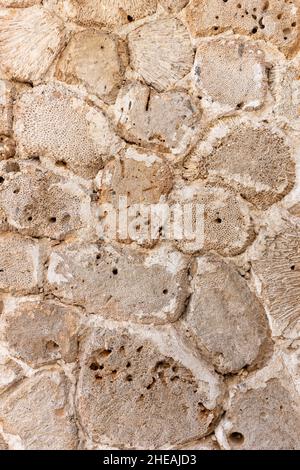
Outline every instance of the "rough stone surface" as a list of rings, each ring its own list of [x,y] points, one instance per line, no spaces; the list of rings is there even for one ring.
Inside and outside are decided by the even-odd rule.
[[[86,30],[82,32],[75,34],[62,54],[58,63],[56,71],[56,78],[69,84],[82,84],[86,86],[90,92],[95,94],[107,102],[113,102],[122,83],[124,68],[127,60],[125,46],[119,41],[107,34],[102,32]],[[88,54],[90,50],[94,51],[92,57]]]
[[[86,338],[82,345],[83,351],[81,355],[81,371],[79,381],[78,407],[82,422],[86,426],[89,436],[96,442],[104,442],[108,439],[116,445],[128,448],[153,448],[164,445],[177,444],[185,440],[203,436],[208,433],[211,426],[217,416],[217,408],[212,412],[206,404],[218,390],[217,377],[187,351],[179,360],[172,355],[172,344],[164,345],[165,338],[163,334],[152,340],[124,329],[118,330],[112,327],[96,330]],[[207,387],[207,380],[210,375],[215,383],[216,391]],[[188,359],[193,360],[187,367]],[[118,424],[117,430],[115,426],[116,419]]]
[[[232,373],[236,372],[244,367],[252,365],[263,353],[269,333],[267,320],[263,306],[249,289],[246,282],[234,267],[214,255],[198,257],[195,277],[192,284],[193,292],[186,315],[183,321],[183,325],[194,338],[199,349],[206,352],[217,370],[222,373]]]
[[[249,35],[254,39],[261,39],[269,40],[273,43],[285,53],[290,54],[296,52],[299,42],[299,4],[297,0],[292,1],[282,0],[243,0],[236,2],[231,0],[227,1],[211,0],[191,0],[186,8],[186,21],[189,27],[191,34],[197,36],[217,35],[225,31],[232,30],[236,33]]]
[[[0,450],[132,450],[136,449],[177,450],[213,450],[300,449],[300,82],[300,0],[0,0]]]
[[[102,248],[96,245],[81,245],[77,243],[63,244],[51,253],[47,277],[49,289],[58,297],[65,302],[84,306],[89,313],[97,313],[113,319],[130,320],[145,323],[164,323],[177,320],[183,310],[189,294],[187,279],[187,262],[183,255],[166,247],[158,248],[151,253],[125,248],[121,249],[110,247]]]
[[[197,92],[201,94],[202,98],[202,104],[215,115],[225,115],[230,114],[238,110],[250,111],[262,107],[267,89],[266,83],[267,79],[263,51],[248,41],[232,39],[221,40],[216,39],[204,42],[198,47],[195,60],[193,74]]]
[[[137,82],[126,87],[120,91],[114,110],[114,118],[119,132],[128,141],[138,145],[155,149],[162,152],[171,152],[175,154],[184,154],[193,140],[201,117],[201,111],[198,107],[192,100],[187,92],[174,90],[160,93],[147,86]],[[165,116],[170,116],[166,121]]]
[[[111,129],[107,119],[103,112],[87,104],[76,95],[63,86],[51,84],[37,87],[32,91],[21,96],[16,106],[15,133],[18,140],[18,152],[22,158],[28,158],[34,156],[44,156],[59,164],[65,164],[70,170],[79,175],[86,178],[94,177],[103,166],[103,157],[110,155],[115,155],[122,146],[121,140],[117,137]]]

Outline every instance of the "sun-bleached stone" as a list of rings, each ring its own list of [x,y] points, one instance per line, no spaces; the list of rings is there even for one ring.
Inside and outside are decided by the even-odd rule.
[[[88,91],[95,94],[106,102],[113,102],[116,97],[123,80],[123,76],[127,59],[125,45],[114,37],[102,32],[91,30],[85,30],[74,35],[61,55],[58,63],[56,67],[56,74],[57,79],[70,84],[82,84],[87,87]]]
[[[65,40],[64,24],[57,16],[38,5],[29,8],[7,9],[0,10],[0,70],[10,79],[14,79],[20,81],[36,81],[42,78],[59,52],[62,48]]]
[[[126,247],[121,249],[117,247],[80,244],[75,242],[61,245],[51,252],[47,276],[48,289],[64,302],[85,306],[86,312],[99,314],[117,320],[131,320],[143,323],[152,323],[161,324],[177,320],[182,313],[189,294],[188,285],[188,266],[187,259],[180,253],[165,246],[156,249],[149,253]]]
[[[263,51],[251,42],[240,39],[214,39],[203,41],[197,49],[193,71],[193,75],[196,91],[200,93],[202,98],[201,103],[212,116],[228,115],[239,110],[251,111],[259,108],[263,105],[267,89],[267,77]]]
[[[74,450],[77,446],[77,433],[72,410],[68,402],[68,396],[70,388],[70,383],[63,373],[56,371],[43,371],[23,381],[9,393],[7,392],[1,395],[0,400],[0,417],[4,433],[14,436],[14,441],[18,443],[19,448],[26,450]]]
[[[67,363],[76,361],[77,353],[77,345],[78,341],[77,336],[80,318],[78,309],[65,306],[55,301],[45,301],[38,299],[23,299],[16,302],[14,308],[1,316],[1,340],[6,343],[13,356],[18,358],[27,363],[33,367],[39,367],[45,364],[50,364],[61,359]]]
[[[171,152],[176,155],[185,154],[199,131],[198,127],[201,117],[201,110],[197,104],[195,104],[187,92],[178,90],[173,90],[162,93],[158,93],[151,88],[138,82],[136,82],[121,89],[114,108],[114,119],[119,133],[129,142],[163,152]],[[164,118],[168,115],[168,119]]]
[[[0,165],[0,177],[4,180],[0,187],[0,204],[10,225],[23,234],[36,237],[47,237],[55,239],[63,239],[68,235],[84,227],[89,221],[90,197],[81,187],[45,169],[38,164],[30,162],[23,162],[9,161]]]
[[[185,27],[178,19],[172,18],[168,18],[149,22],[136,29],[128,35],[128,44],[130,56],[130,65],[147,83],[159,91],[163,91],[174,85],[181,79],[185,77],[190,71],[192,66],[194,55],[189,35]]]
[[[36,293],[42,282],[42,263],[43,257],[37,240],[32,239],[11,233],[2,233],[0,237],[0,292],[16,292],[20,294]]]
[[[267,340],[270,334],[266,315],[263,306],[233,265],[225,262],[220,258],[214,255],[207,255],[197,258],[194,277],[192,283],[192,294],[186,314],[183,320],[183,325],[193,338],[198,348],[207,355],[217,370],[221,373],[233,373],[260,360],[268,344]]]
[[[191,0],[185,10],[185,19],[190,31],[193,36],[201,36],[216,35],[228,30],[232,30],[236,33],[249,35],[254,39],[262,39],[269,40],[281,50],[288,55],[293,54],[297,49],[299,42],[299,4],[297,0],[242,0],[238,2],[231,1],[207,0]]]
[[[0,135],[10,135],[12,130],[13,116],[12,108],[13,100],[12,91],[13,93],[13,85],[9,81],[5,80],[0,80]]]
[[[54,84],[37,86],[31,91],[21,95],[16,105],[16,111],[14,127],[16,136],[18,140],[18,152],[22,158],[29,158],[33,156],[45,157],[58,164],[62,164],[75,173],[85,178],[93,178],[103,166],[103,158],[115,155],[122,148],[123,144],[113,131],[103,111],[89,105],[82,99],[62,85]]]
[[[79,389],[77,400],[81,422],[89,437],[94,441],[127,448],[160,448],[164,445],[178,444],[188,439],[199,438],[207,434],[220,412],[217,403],[222,390],[216,374],[211,370],[190,350],[186,349],[182,356],[174,355],[174,345],[181,339],[165,333],[156,332],[153,338],[148,333],[109,326],[93,330],[81,343]],[[214,401],[214,410],[211,409],[210,401]]]
[[[223,184],[231,187],[247,200],[256,206],[264,209],[278,201],[291,191],[295,183],[295,161],[292,148],[285,134],[263,123],[259,126],[254,126],[248,123],[244,123],[227,129],[221,137],[216,138],[208,151],[202,140],[187,159],[185,165],[186,171],[191,179],[200,178],[212,183]]]

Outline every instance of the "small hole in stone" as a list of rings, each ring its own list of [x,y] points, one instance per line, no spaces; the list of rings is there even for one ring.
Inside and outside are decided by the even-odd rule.
[[[32,221],[33,217],[32,219],[32,216],[30,216],[26,219],[29,221]]]
[[[252,30],[252,34],[256,34],[258,30],[257,26],[256,28],[255,26]]]
[[[244,440],[244,435],[238,432],[232,432],[229,437],[232,442],[233,443],[239,445],[243,444]]]
[[[57,219],[55,218],[57,217],[53,217],[49,218],[49,220],[50,223],[55,223]]]
[[[14,194],[18,194],[20,191],[19,187],[18,189],[17,187],[13,192]]]
[[[46,343],[46,347],[47,351],[52,352],[56,351],[59,347],[59,345],[55,342],[51,340]]]
[[[131,15],[127,15],[127,20],[130,22],[134,21],[134,19]]]
[[[97,254],[96,257],[97,260],[101,259],[101,254]]]
[[[133,380],[132,375],[128,375],[127,377],[126,375],[126,381],[131,382]]]
[[[67,163],[63,160],[58,160],[60,161],[56,161],[56,166],[62,167],[66,167],[67,165]]]
[[[139,346],[141,347],[138,347],[136,351],[139,353],[142,351],[143,347],[144,346]]]
[[[131,361],[127,362],[126,367],[127,368],[131,367],[131,362],[129,362]]]
[[[4,181],[4,179],[1,175],[0,177],[0,183],[1,185]]]
[[[290,269],[294,271],[295,269],[295,265],[292,265]]]
[[[242,6],[239,2],[239,4],[237,4],[237,8],[240,8],[238,9],[242,8]]]
[[[91,370],[95,371],[99,369],[99,365],[95,362],[94,362],[90,365],[89,369],[90,367],[90,371]]]
[[[221,218],[217,218],[216,221],[217,223],[221,224],[222,223],[222,219]]]
[[[118,269],[116,268],[115,267],[112,271],[113,274],[116,275],[118,274]]]
[[[168,289],[164,289],[163,292],[164,295],[167,295],[168,293]]]
[[[291,25],[292,27],[296,27],[297,23],[295,22],[294,21]]]

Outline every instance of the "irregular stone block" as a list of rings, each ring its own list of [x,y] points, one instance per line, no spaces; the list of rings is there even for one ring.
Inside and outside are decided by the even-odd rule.
[[[8,445],[5,441],[1,435],[0,436],[0,449],[1,451],[6,450],[8,450]]]
[[[77,432],[72,413],[67,402],[70,385],[65,376],[57,371],[43,371],[25,380],[11,391],[1,395],[0,402],[0,417],[4,432],[13,435],[18,442],[20,446],[26,450],[69,450],[76,449],[77,445]]]
[[[296,225],[285,224],[278,234],[268,236],[262,253],[257,252],[252,263],[253,271],[260,285],[261,293],[269,313],[270,318],[274,335],[279,335],[284,328],[297,322],[300,312],[300,246],[299,227]]]
[[[29,238],[23,237],[17,234],[8,233],[4,234],[0,234],[0,291],[24,293],[35,293],[41,284],[42,271],[40,251],[38,242]]]
[[[282,385],[278,379],[274,378],[266,382],[265,386],[261,387],[250,388],[240,387],[233,397],[229,408],[226,413],[225,421],[223,425],[226,430],[226,435],[229,447],[233,450],[297,450],[299,446],[300,425],[299,404],[295,403],[288,390]]]
[[[206,145],[201,142],[188,160],[193,167],[194,177],[199,177],[218,184],[222,183],[231,187],[238,192],[247,200],[261,209],[265,209],[281,199],[292,190],[295,182],[295,163],[292,149],[285,135],[281,132],[277,131],[266,125],[254,126],[247,124],[242,124],[226,131],[220,138],[216,139],[207,152]],[[189,162],[184,166],[188,168]]]
[[[3,139],[2,135],[9,136],[12,130],[13,115],[13,111],[12,107],[13,101],[12,93],[13,87],[9,81],[5,80],[0,80],[0,134]]]
[[[228,30],[241,34],[247,34],[251,35],[253,39],[263,39],[268,40],[275,44],[278,48],[287,54],[291,54],[295,52],[297,48],[299,40],[299,5],[297,1],[275,0],[242,0],[238,2],[214,0],[191,0],[185,11],[186,21],[192,35],[197,36],[215,35]]]
[[[0,352],[0,394],[4,392],[4,391],[18,382],[24,377],[24,373],[22,369],[18,363],[15,360],[10,358],[7,353]],[[0,447],[1,450],[1,444]],[[1,443],[1,438],[0,441]]]
[[[56,67],[56,78],[69,84],[83,84],[87,88],[89,92],[95,94],[108,103],[114,102],[123,80],[123,75],[127,57],[124,45],[112,36],[105,33],[92,30],[88,30],[77,33],[73,36],[62,54]]]
[[[71,10],[71,16],[80,23],[91,25],[96,24],[111,27],[127,24],[155,13],[157,5],[157,0],[101,0],[101,2],[96,2],[93,0],[80,0],[80,3],[76,0],[69,0],[68,10]]]
[[[90,199],[89,194],[74,182],[69,181],[44,169],[36,163],[10,161],[0,164],[0,178],[4,179],[0,187],[0,204],[10,225],[23,234],[35,237],[47,237],[55,239],[63,239],[69,234],[87,225],[89,221]]]
[[[189,35],[184,25],[178,20],[174,18],[168,18],[166,19],[160,19],[143,25],[136,29],[128,35],[128,41],[130,56],[131,67],[150,85],[151,85],[159,91],[163,91],[174,85],[191,71],[194,55]]]
[[[197,259],[197,268],[191,285],[193,293],[183,323],[187,331],[191,334],[200,350],[205,352],[218,371],[223,374],[235,373],[244,367],[252,365],[261,358],[266,348],[269,335],[268,321],[263,306],[257,298],[250,290],[246,282],[232,265],[213,255],[208,255]]]
[[[204,251],[212,250],[224,256],[233,256],[242,253],[246,248],[254,239],[254,234],[248,205],[243,199],[236,195],[229,189],[208,184],[195,183],[175,190],[170,194],[169,201],[173,204],[179,204],[183,212],[186,211],[190,214],[191,210],[199,215],[193,217],[193,230],[187,230],[189,237],[185,236],[175,239],[176,246],[185,253],[200,253]],[[193,239],[190,235],[198,236]]]
[[[14,157],[15,153],[15,146],[16,148],[15,142],[12,138],[5,136],[1,135],[0,138],[0,160],[5,160]]]
[[[217,116],[231,114],[238,110],[252,111],[259,108],[263,105],[267,89],[267,78],[263,51],[252,43],[241,39],[212,39],[212,40],[201,43],[197,50],[193,72],[194,81],[197,92],[201,94],[202,99],[201,103],[212,115]]]
[[[189,0],[160,0],[159,2],[168,12],[173,13],[177,13],[180,11],[188,4]]]
[[[58,302],[37,300],[28,298],[17,302],[12,311],[9,311],[1,316],[2,330],[1,339],[5,341],[14,357],[18,358],[34,367],[39,367],[45,364],[49,364],[61,359],[66,362],[75,362],[77,355],[77,334],[80,320],[78,308],[64,306]]]
[[[203,362],[187,348],[183,353],[176,348],[181,339],[176,336],[169,337],[156,331],[132,331],[128,329],[109,326],[94,331],[81,343],[80,374],[78,386],[77,404],[81,422],[88,436],[95,442],[123,448],[159,448],[181,443],[204,436],[213,428],[215,420],[220,413],[220,409],[217,403],[221,392],[219,381],[215,373],[209,370]]]
[[[47,278],[49,289],[58,297],[66,302],[84,306],[87,312],[101,314],[106,317],[118,320],[131,320],[144,323],[154,323],[159,324],[177,320],[182,312],[189,293],[187,283],[187,263],[185,257],[178,252],[170,250],[166,246],[149,253],[128,248],[119,249],[107,246],[101,247],[94,245],[81,245],[77,243],[69,243],[61,245],[53,250],[50,256]]]
[[[143,146],[152,148],[162,152],[171,152],[175,154],[185,153],[189,147],[198,130],[197,125],[198,125],[202,114],[200,110],[191,99],[187,92],[174,90],[163,93],[158,93],[154,90],[138,82],[124,87],[119,93],[114,110],[114,117],[117,128],[120,134],[128,141]]]
[[[65,87],[57,84],[50,84],[36,87],[30,92],[23,94],[19,99],[16,106],[15,125],[15,134],[18,141],[18,148],[21,158],[28,158],[34,156],[40,156],[49,158],[58,164],[63,164],[75,173],[85,178],[93,178],[103,166],[103,156],[115,156],[123,145],[121,141],[111,129],[108,121],[103,112],[91,106]]]
[[[57,16],[37,5],[29,8],[19,9],[4,9],[0,11],[0,69],[6,74],[7,78],[22,81],[35,81],[41,79],[63,46],[65,38],[64,28],[64,24]]]

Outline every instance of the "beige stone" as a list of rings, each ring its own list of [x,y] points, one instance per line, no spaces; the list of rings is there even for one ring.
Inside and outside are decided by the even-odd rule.
[[[2,9],[0,12],[0,70],[6,74],[8,78],[23,81],[35,81],[41,79],[62,47],[65,39],[64,28],[63,22],[55,15],[37,5],[28,8],[20,9]]]
[[[0,7],[8,7],[12,8],[27,7],[32,6],[36,4],[40,4],[41,2],[41,0],[0,0]]]
[[[69,450],[76,449],[77,445],[77,432],[72,411],[68,404],[68,395],[70,387],[70,383],[63,374],[57,371],[43,371],[25,380],[10,392],[0,396],[0,417],[4,432],[13,435],[14,439],[18,443],[20,447],[26,450]]]
[[[188,74],[192,67],[194,55],[188,32],[182,23],[178,20],[174,18],[167,18],[150,22],[136,29],[128,35],[128,41],[131,67],[144,79],[146,83],[154,87],[159,91],[163,91],[174,85]]]
[[[56,68],[56,78],[69,84],[82,84],[86,86],[89,92],[95,94],[106,102],[110,103],[114,101],[116,97],[123,80],[123,75],[127,59],[126,51],[124,45],[114,37],[102,32],[94,30],[85,30],[74,35],[65,49],[62,54]]]
[[[14,385],[24,378],[24,372],[19,364],[15,360],[10,358],[7,354],[0,352],[0,394],[1,394],[10,387]],[[0,448],[1,450],[1,445]]]
[[[239,110],[251,111],[262,107],[265,98],[267,87],[267,77],[263,51],[252,43],[243,39],[234,39],[214,39],[200,43],[196,55],[193,71],[193,76],[197,93],[200,93],[202,99],[201,104],[213,115],[227,115],[235,112]]]
[[[6,80],[0,80],[0,135],[10,135],[12,130],[13,116],[12,108],[13,98],[12,94],[13,88],[12,84]]]
[[[207,398],[212,392],[214,383],[218,387],[215,375],[210,371],[188,351],[180,357],[173,356],[172,348],[163,335],[159,339],[159,333],[155,333],[155,339],[135,332],[135,334],[124,328],[109,327],[95,330],[81,343],[81,365],[77,401],[80,420],[88,435],[93,441],[128,448],[160,448],[164,445],[179,444],[185,441],[206,435],[212,427],[220,411],[217,406],[213,411],[205,405]]]
[[[170,13],[176,13],[180,11],[188,4],[189,0],[160,0],[159,3]]]
[[[251,35],[253,39],[262,39],[269,40],[281,50],[287,54],[291,54],[295,52],[299,42],[299,5],[297,0],[290,1],[282,0],[242,0],[238,2],[231,1],[207,0],[191,0],[185,10],[187,23],[193,36],[202,36],[218,34],[232,29],[235,33]]]
[[[14,157],[15,153],[16,147],[14,139],[11,138],[6,136],[1,135],[0,138],[0,161],[8,159]]]
[[[229,445],[232,450],[297,450],[299,446],[300,423],[299,404],[295,403],[287,388],[281,384],[278,379],[274,378],[266,382],[264,386],[251,389],[244,389],[241,387],[236,393],[231,402],[230,408],[226,413],[226,435]]]
[[[244,367],[253,365],[261,358],[268,344],[267,340],[270,334],[266,315],[263,306],[254,294],[249,289],[246,282],[232,265],[213,255],[208,255],[197,258],[196,272],[192,284],[192,294],[186,314],[183,320],[183,325],[195,341],[200,350],[208,357],[218,371],[223,374],[235,373]]]
[[[18,358],[34,367],[39,367],[45,364],[49,364],[61,359],[66,362],[75,362],[77,355],[77,335],[80,319],[78,309],[72,307],[68,307],[54,301],[47,301],[28,299],[28,301],[24,300],[17,303],[14,309],[1,317],[2,329],[1,339],[5,341],[14,357]]]
[[[10,225],[23,234],[36,237],[47,237],[55,239],[63,239],[68,235],[84,227],[87,222],[90,203],[90,195],[77,185],[44,169],[40,164],[25,162],[8,161],[0,164],[0,178],[4,179],[0,187],[0,204]]]
[[[267,125],[254,126],[247,124],[242,124],[227,131],[226,135],[214,142],[211,151],[206,152],[200,144],[188,159],[193,168],[191,173],[195,178],[199,177],[215,183],[229,185],[244,198],[258,207],[264,209],[283,198],[293,188],[295,181],[295,162],[292,149],[289,144],[285,135]],[[188,162],[186,168],[190,167]]]
[[[40,252],[39,245],[37,241],[29,238],[23,237],[17,234],[8,233],[0,234],[0,291],[24,293],[35,293],[41,284],[42,278],[42,258]]]
[[[8,446],[7,444],[1,435],[0,436],[0,449],[1,451],[8,450]]]
[[[70,8],[72,17],[81,23],[89,25],[93,25],[93,24],[111,27],[127,24],[145,17],[156,12],[157,0],[102,0],[96,4],[94,0],[69,0]]]
[[[187,279],[187,261],[183,255],[164,246],[149,253],[139,250],[109,246],[90,245],[75,243],[66,243],[53,250],[49,259],[49,266],[47,275],[48,287],[56,296],[66,302],[84,306],[87,312],[100,314],[106,317],[118,320],[132,320],[137,322],[161,324],[177,320],[182,313],[189,294]]]
[[[179,249],[186,253],[200,253],[206,251],[212,250],[224,256],[232,256],[242,253],[246,248],[254,239],[254,234],[249,207],[243,199],[236,195],[230,190],[223,187],[214,186],[207,184],[195,183],[175,190],[171,193],[170,198],[171,203],[181,205],[182,210],[189,205],[192,210],[199,215],[197,217],[198,225],[194,221],[191,235],[195,235],[191,240],[186,237],[178,238],[176,244]]]
[[[171,152],[175,154],[185,154],[197,133],[201,116],[201,111],[191,98],[185,91],[173,90],[162,93],[158,93],[151,88],[138,82],[125,86],[119,93],[114,110],[114,117],[119,133],[129,142],[146,147],[149,147],[162,152]]]
[[[261,292],[270,316],[274,333],[282,330],[288,326],[296,323],[299,317],[300,309],[299,299],[300,297],[300,249],[299,226],[286,223],[281,229],[277,235],[266,235],[266,240],[263,252],[259,256],[259,252],[255,255],[252,264],[253,271],[259,282]]]
[[[115,156],[122,147],[122,142],[114,133],[103,111],[89,105],[82,99],[62,85],[54,84],[37,86],[31,92],[25,93],[20,97],[16,105],[15,126],[15,134],[18,140],[18,152],[22,158],[29,158],[33,156],[39,156],[48,158],[58,164],[62,164],[75,173],[85,178],[93,178],[103,166],[103,157]]]

